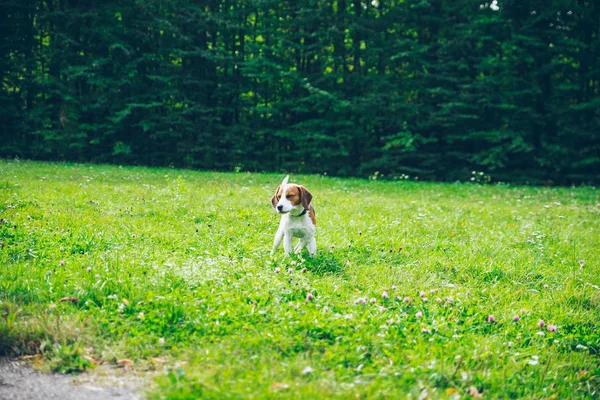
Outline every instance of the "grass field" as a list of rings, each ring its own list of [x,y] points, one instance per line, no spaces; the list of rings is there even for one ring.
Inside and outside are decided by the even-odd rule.
[[[600,395],[600,192],[594,188],[511,187],[507,185],[447,184],[372,181],[311,176],[292,176],[290,181],[303,184],[313,192],[317,218],[318,257],[269,255],[278,220],[268,201],[284,175],[267,174],[195,172],[178,170],[0,161],[0,354],[42,354],[42,366],[67,373],[94,368],[94,363],[129,364],[140,371],[163,370],[148,396],[153,399],[234,398],[448,398],[459,397],[594,398]]]

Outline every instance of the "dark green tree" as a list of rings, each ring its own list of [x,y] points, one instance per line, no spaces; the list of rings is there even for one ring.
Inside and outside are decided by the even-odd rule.
[[[424,179],[452,180],[469,178],[471,170],[484,171],[497,180],[542,183],[598,182],[600,167],[600,4],[591,0],[500,0],[489,2],[426,0],[204,0],[146,1],[38,0],[0,0],[0,155],[9,157],[174,166],[208,169],[279,170],[343,175],[399,177],[406,174]]]

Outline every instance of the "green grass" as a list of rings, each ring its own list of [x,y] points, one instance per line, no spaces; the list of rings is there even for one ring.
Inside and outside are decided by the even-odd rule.
[[[43,353],[44,364],[57,371],[74,372],[93,367],[94,359],[110,363],[131,358],[140,371],[153,368],[152,357],[161,357],[170,372],[160,376],[149,398],[405,398],[440,398],[467,395],[474,388],[486,397],[589,398],[600,394],[600,247],[600,194],[596,188],[558,188],[370,181],[312,176],[292,176],[291,181],[304,184],[312,191],[317,214],[318,257],[285,257],[281,251],[272,259],[269,254],[278,219],[268,202],[282,174],[213,173],[158,169],[0,161],[0,354]],[[537,326],[540,319],[557,327],[557,333]],[[368,304],[354,304],[359,297],[369,299]],[[428,303],[420,299],[419,292],[425,291]]]

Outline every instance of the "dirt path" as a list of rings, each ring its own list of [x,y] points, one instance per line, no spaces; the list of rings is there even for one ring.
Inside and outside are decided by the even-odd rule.
[[[79,377],[67,375],[53,374],[43,374],[36,371],[24,363],[8,359],[0,359],[0,400],[81,400],[137,400],[142,398],[141,394],[137,391],[135,382],[130,379],[121,379],[113,377],[109,380],[102,379],[84,375]]]

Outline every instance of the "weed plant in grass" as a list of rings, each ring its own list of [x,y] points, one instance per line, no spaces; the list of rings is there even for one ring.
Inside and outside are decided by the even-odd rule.
[[[600,197],[595,187],[557,188],[494,185],[367,181],[316,176],[292,176],[292,182],[302,183],[313,192],[317,218],[318,257],[269,255],[278,220],[268,201],[282,176],[273,174],[191,172],[176,170],[0,161],[0,353],[14,355],[42,353],[44,366],[63,372],[83,371],[101,360],[109,364],[131,359],[137,369],[165,368],[150,399],[234,398],[344,398],[449,397],[460,395],[519,398],[585,398],[598,397],[600,368],[600,269],[599,265]]]

